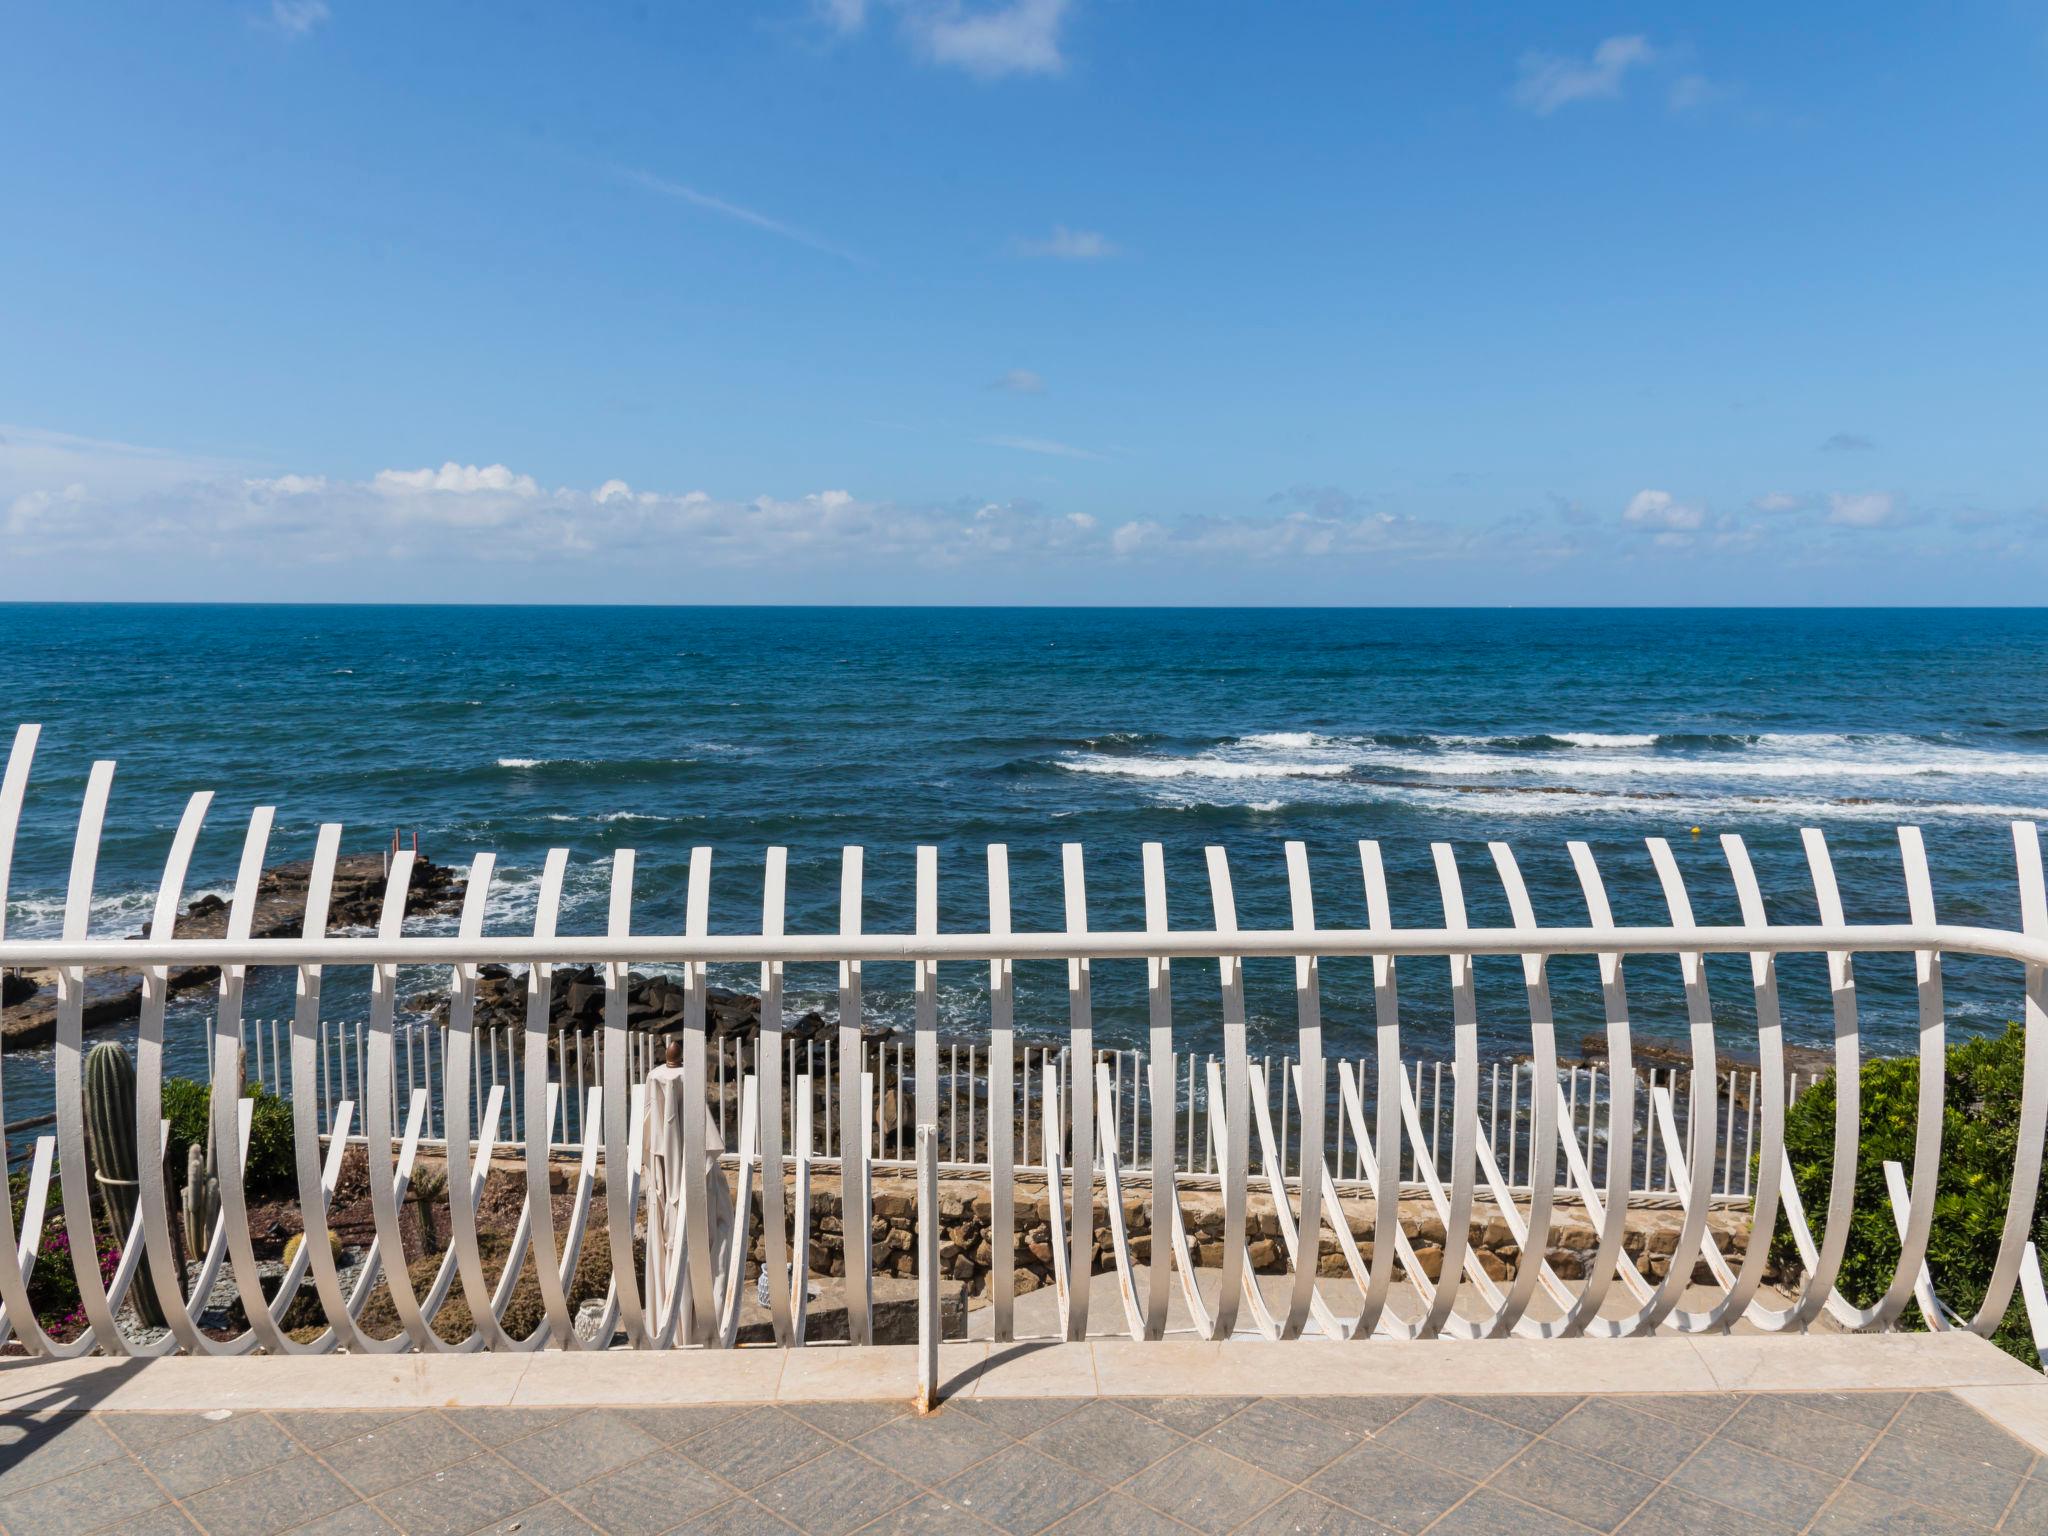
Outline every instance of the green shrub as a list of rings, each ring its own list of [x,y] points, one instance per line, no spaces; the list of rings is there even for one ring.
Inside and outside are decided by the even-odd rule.
[[[2023,1073],[2024,1030],[2014,1022],[2000,1035],[1971,1039],[1948,1049],[1945,1068],[1943,1136],[1928,1261],[1936,1293],[1954,1312],[1971,1317],[1983,1299],[2000,1245],[2016,1149]],[[1851,1231],[1837,1283],[1844,1296],[1861,1307],[1877,1302],[1895,1273],[1901,1247],[1883,1167],[1886,1160],[1899,1162],[1911,1178],[1920,1066],[1916,1057],[1867,1061],[1860,1070],[1860,1143]],[[1823,1239],[1833,1156],[1836,1085],[1831,1073],[1804,1092],[1787,1113],[1786,1153],[1818,1245]],[[2030,1365],[2037,1363],[2018,1288],[1993,1342]],[[1800,1268],[1797,1251],[1781,1214],[1773,1254],[1790,1274]],[[2033,1239],[2048,1249],[2048,1186],[2035,1205]],[[1924,1328],[1916,1303],[1908,1305],[1901,1326]]]
[[[245,1189],[251,1197],[288,1192],[296,1188],[293,1119],[289,1102],[253,1083],[244,1088],[244,1096],[254,1100]],[[171,1131],[167,1160],[174,1181],[181,1180],[189,1145],[205,1146],[209,1111],[209,1089],[206,1083],[184,1078],[170,1078],[163,1086],[163,1112]]]

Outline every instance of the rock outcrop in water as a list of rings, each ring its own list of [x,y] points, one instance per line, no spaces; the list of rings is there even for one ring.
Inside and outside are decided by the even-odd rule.
[[[380,916],[386,889],[385,854],[362,853],[344,856],[337,863],[330,902],[328,932],[373,928]],[[5,993],[4,1038],[8,1048],[46,1043],[55,1036],[57,999],[55,971],[46,969],[10,973]],[[298,937],[303,931],[311,861],[298,861],[267,868],[259,879],[252,917],[252,935],[259,938]],[[142,990],[138,973],[121,966],[88,969],[84,1021],[87,1028],[104,1027],[134,1018],[140,1013]],[[415,862],[405,904],[409,917],[458,910],[466,881],[458,870],[422,859]],[[174,931],[179,938],[222,938],[227,930],[229,902],[209,894],[193,900],[177,920]],[[220,974],[215,966],[172,969],[169,984],[174,992],[211,984]],[[131,937],[148,937],[149,924]]]

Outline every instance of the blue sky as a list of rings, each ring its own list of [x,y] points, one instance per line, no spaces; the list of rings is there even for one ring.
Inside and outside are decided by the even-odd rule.
[[[2048,566],[2048,6],[1259,6],[1095,0],[907,0],[523,8],[257,0],[224,6],[14,4],[0,31],[0,540],[6,597],[705,601],[1336,602],[2040,602]]]

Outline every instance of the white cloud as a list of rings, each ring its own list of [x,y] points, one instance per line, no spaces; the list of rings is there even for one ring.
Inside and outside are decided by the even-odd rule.
[[[1627,71],[1654,60],[1656,52],[1643,35],[1616,35],[1600,42],[1589,61],[1535,52],[1525,54],[1518,63],[1519,76],[1513,92],[1515,101],[1538,115],[1548,115],[1565,105],[1584,100],[1617,97]]]
[[[1095,231],[1071,229],[1063,225],[1055,225],[1050,237],[1040,240],[1018,240],[1016,247],[1020,254],[1063,260],[1089,261],[1105,259],[1119,254],[1119,247],[1102,234]]]
[[[1045,381],[1041,375],[1032,370],[1019,368],[1007,371],[991,384],[990,388],[1018,394],[1042,394],[1045,389]]]
[[[986,80],[1013,74],[1056,74],[1065,67],[1059,37],[1069,0],[1014,0],[990,7],[971,7],[954,0],[915,0],[905,7],[904,27],[914,46],[934,62],[955,66]]]
[[[1054,440],[1032,437],[999,435],[981,439],[985,445],[1005,448],[1047,456],[1087,460],[1099,460],[1104,456],[1096,452]]]
[[[833,27],[842,32],[857,32],[864,25],[866,14],[866,0],[819,0],[818,10]]]
[[[1127,557],[1139,553],[1149,544],[1156,543],[1165,536],[1166,531],[1161,524],[1153,521],[1140,520],[1126,523],[1116,528],[1111,539],[1112,552],[1120,557]]]
[[[384,495],[403,495],[416,492],[441,492],[465,495],[483,492],[505,492],[525,499],[541,495],[539,484],[530,476],[514,473],[501,463],[482,467],[448,461],[438,469],[399,470],[387,469],[378,472],[372,482],[373,489]],[[607,488],[616,484],[623,489],[623,482],[607,482]]]
[[[1840,526],[1858,528],[1878,528],[1896,526],[1903,518],[1891,494],[1872,491],[1868,493],[1836,493],[1830,495],[1828,522]]]
[[[272,0],[270,11],[270,24],[277,30],[290,36],[303,36],[330,18],[331,13],[325,0]]]
[[[594,500],[601,506],[617,501],[630,500],[632,496],[631,488],[627,482],[616,478],[605,481],[594,494]]]
[[[1688,531],[1700,529],[1706,521],[1705,509],[1698,505],[1679,502],[1667,491],[1645,488],[1634,495],[1623,512],[1623,521],[1632,525],[1669,531]]]
[[[1812,505],[1808,498],[1785,491],[1772,491],[1756,497],[1750,504],[1754,510],[1766,513],[1781,513],[1806,510]]]

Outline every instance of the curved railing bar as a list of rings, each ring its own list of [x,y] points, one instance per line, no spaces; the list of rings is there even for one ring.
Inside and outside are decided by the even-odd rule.
[[[1529,1321],[1525,1315],[1540,1283],[1568,1313],[1571,1295],[1552,1271],[1547,1257],[1552,1226],[1557,1159],[1559,1147],[1554,1097],[1533,1091],[1529,1173],[1530,1209],[1525,1222],[1500,1176],[1491,1139],[1481,1134],[1482,1168],[1495,1201],[1519,1244],[1516,1273],[1505,1302],[1489,1333],[1549,1337],[1546,1325]],[[1522,963],[1532,1042],[1532,1083],[1553,1084],[1557,1079],[1557,1052],[1546,961],[1542,955],[1523,954]],[[1506,843],[1494,840],[1488,846],[1517,928],[1536,929],[1532,905],[1517,861]]]
[[[1339,1319],[1315,1287],[1320,1250],[1321,1221],[1312,1229],[1304,1221],[1298,1226],[1287,1196],[1283,1148],[1273,1134],[1267,1074],[1261,1066],[1253,1066],[1251,1100],[1263,1175],[1273,1203],[1282,1246],[1292,1273],[1290,1300],[1305,1273],[1310,1284],[1303,1326],[1295,1327],[1292,1334],[1285,1332],[1291,1319],[1283,1317],[1280,1324],[1282,1338],[1299,1337],[1310,1317],[1327,1338],[1342,1339],[1349,1336],[1350,1326]],[[1322,1178],[1300,1180],[1304,1191],[1313,1185],[1320,1194]],[[1315,1240],[1311,1250],[1304,1235]],[[1298,1089],[1301,1079],[1297,1071],[1294,1080]]]
[[[1230,1188],[1226,1185],[1226,1233],[1223,1264],[1218,1293],[1219,1314],[1226,1296],[1231,1299],[1233,1313],[1239,1296],[1249,1311],[1254,1335],[1271,1342],[1280,1338],[1280,1323],[1267,1307],[1241,1233],[1235,1248],[1229,1243],[1227,1206]],[[1249,1159],[1249,1128],[1239,1131],[1239,1122],[1232,1120],[1227,1111],[1218,1114],[1213,1107],[1227,1098],[1221,1068],[1212,1060],[1206,1069],[1212,1113],[1210,1119],[1212,1143],[1220,1162],[1226,1149],[1243,1139]],[[1250,1119],[1252,1100],[1249,1090],[1250,1069],[1248,1064],[1244,1116]],[[1241,1203],[1249,1181],[1249,1168],[1243,1181],[1237,1186]],[[1238,1278],[1235,1291],[1228,1290],[1233,1269]]]
[[[800,1346],[805,1342],[807,1307],[809,1297],[813,1112],[810,1074],[806,1072],[797,1075],[797,1098],[793,1107],[796,1139],[792,1234],[794,1260],[790,1266],[789,1300],[793,1343]]]
[[[2019,1279],[2027,1321],[2037,1364],[2048,1372],[2048,1286],[2044,1286],[2040,1258],[2036,1245],[2030,1241],[2025,1245]]]
[[[1186,1236],[1179,1212],[1175,1151],[1177,1134],[1173,1074],[1174,1050],[1170,960],[1151,956],[1146,960],[1149,1044],[1147,1087],[1151,1123],[1150,1172],[1151,1196],[1149,1227],[1152,1238],[1148,1260],[1143,1338],[1163,1339],[1167,1323],[1172,1267],[1179,1247],[1160,1240],[1171,1231]],[[1141,849],[1145,928],[1159,934],[1169,927],[1162,844],[1148,841]]]
[[[1614,1202],[1604,1198],[1592,1178],[1589,1162],[1579,1143],[1577,1129],[1568,1114],[1560,1119],[1561,1141],[1566,1159],[1567,1173],[1595,1228],[1603,1233],[1617,1208]],[[1647,1303],[1655,1290],[1624,1250],[1617,1255],[1609,1278],[1618,1277],[1629,1294],[1639,1303]],[[1620,1337],[1620,1320],[1589,1316],[1579,1323],[1580,1331],[1599,1337]],[[1582,1287],[1574,1309],[1583,1314],[1590,1313],[1585,1300],[1592,1286]],[[1576,1336],[1566,1332],[1561,1321],[1558,1336]],[[1564,1090],[1560,1085],[1555,1088],[1562,1105]],[[1599,1296],[1604,1303],[1605,1288]],[[1621,1206],[1625,1215],[1625,1196]]]
[[[2030,962],[2025,974],[2024,1070],[2020,1116],[2010,1190],[1999,1252],[1982,1302],[1969,1324],[1970,1330],[1988,1339],[2004,1319],[2032,1229],[2042,1167],[2044,1136],[2048,1136],[2048,966]],[[2048,881],[2044,881],[2043,856],[2037,825],[2030,821],[2015,821],[2012,826],[2023,933],[2036,940],[2048,940]]]
[[[128,1352],[117,1326],[101,1279],[95,1206],[84,1140],[82,1077],[82,1027],[85,986],[83,966],[59,969],[55,1077],[58,1156],[70,1238],[69,1258],[88,1325],[80,1340],[116,1356]],[[104,759],[93,765],[79,816],[63,919],[63,932],[66,938],[84,938],[88,925],[98,850],[115,764]]]
[[[31,1217],[25,1207],[22,1231],[16,1234],[11,1199],[0,1202],[0,1314],[10,1319],[31,1354],[52,1354],[54,1343],[40,1327],[28,1294],[28,1276],[41,1240],[41,1215]],[[4,773],[0,775],[0,942],[5,942],[8,884],[19,819],[40,727],[24,723],[15,731]],[[48,1164],[45,1143],[54,1151],[54,1137],[39,1138],[32,1168],[42,1166],[47,1184]],[[5,1137],[0,1135],[0,1174],[11,1182],[12,1168]],[[4,1119],[4,1070],[0,1070],[0,1119]],[[70,1355],[84,1354],[75,1348]]]
[[[1372,1139],[1367,1134],[1360,1086],[1353,1076],[1350,1062],[1339,1061],[1341,1103],[1352,1126],[1362,1170],[1375,1204],[1376,1216],[1381,1205],[1399,1205],[1399,1178],[1390,1179],[1383,1196],[1380,1169]],[[1399,1258],[1406,1275],[1420,1275],[1420,1262],[1405,1230],[1396,1219],[1392,1224],[1392,1239],[1382,1237],[1376,1223],[1375,1252],[1363,1287],[1369,1302],[1380,1264],[1377,1244],[1388,1243]],[[1412,1325],[1402,1324],[1383,1309],[1379,1315],[1383,1329],[1392,1337],[1411,1338],[1417,1336]],[[1350,1324],[1352,1338],[1369,1338],[1365,1311]],[[1360,1263],[1354,1258],[1356,1249],[1347,1245],[1347,1258],[1356,1273]]]
[[[367,1168],[375,1241],[401,1331],[421,1352],[442,1353],[449,1347],[433,1332],[413,1290],[404,1247],[390,1159],[392,1142],[393,1044],[396,981],[395,967],[381,966],[372,970],[367,1065],[364,1085]],[[402,927],[415,856],[408,850],[391,857],[379,920],[380,933],[394,933]]]
[[[302,1238],[290,1286],[281,1285],[272,1311],[280,1326],[307,1273],[311,1274],[327,1325],[313,1342],[301,1347],[286,1337],[284,1346],[290,1353],[324,1354],[342,1345],[358,1347],[359,1336],[341,1289],[328,1223],[330,1201],[347,1144],[347,1123],[355,1106],[346,1101],[330,1127],[330,1148],[324,1161],[320,1148],[319,1105],[320,1003],[324,969],[318,964],[301,964],[294,973],[295,1002],[291,1036],[293,1141],[297,1189],[314,1191],[312,1198],[301,1197]],[[325,823],[318,829],[301,931],[308,940],[325,937],[342,829],[339,823]]]
[[[1084,955],[1068,959],[1068,985],[1070,1024],[1070,1068],[1069,1072],[1072,1196],[1068,1287],[1063,1331],[1069,1343],[1086,1339],[1092,1269],[1095,1165],[1093,1095],[1094,1089],[1092,1007],[1090,961]],[[1087,931],[1086,888],[1082,846],[1076,842],[1061,845],[1066,922],[1071,931]],[[1056,1201],[1061,1195],[1057,1184],[1050,1191]]]
[[[1246,1195],[1249,1172],[1249,1121],[1247,1027],[1241,958],[1227,949],[1217,955],[1221,996],[1224,1055],[1221,1096],[1213,1061],[1209,1069],[1212,1138],[1217,1130],[1216,1106],[1222,1103],[1224,1135],[1216,1148],[1225,1204],[1222,1267],[1217,1294],[1214,1337],[1227,1338],[1235,1334],[1240,1295],[1248,1289],[1261,1313],[1260,1333],[1267,1332],[1255,1282],[1251,1281],[1245,1255]],[[1211,845],[1205,851],[1216,931],[1227,940],[1237,927],[1233,888],[1226,849]],[[1163,946],[1167,936],[1157,936]]]
[[[988,1118],[991,1208],[990,1212],[992,1332],[996,1342],[1008,1342],[1014,1338],[1015,1272],[1015,1190],[1014,976],[1012,963],[998,958],[989,963],[991,1036],[989,1053]],[[993,843],[987,849],[990,933],[1008,933],[1011,923],[1007,846]],[[864,1171],[868,1129],[866,1124],[842,1117],[842,1191],[848,1186],[849,1157],[858,1157]],[[846,1258],[850,1338],[854,1284],[851,1220],[842,1246]],[[846,1141],[844,1126],[851,1124],[861,1127],[851,1142]],[[841,1062],[861,1059],[847,1054],[843,1023]],[[866,1232],[867,1207],[863,1200],[861,1215]],[[870,1266],[863,1260],[861,1274],[867,1274]],[[856,1027],[854,1051],[860,1050]]]
[[[524,1051],[524,1140],[527,1204],[532,1213],[537,1277],[548,1335],[563,1349],[579,1349],[558,1266],[560,1258],[551,1201],[549,1154],[553,1121],[546,1107],[552,1007],[552,964],[540,963],[529,968]],[[535,916],[535,939],[554,939],[568,854],[567,849],[551,849],[546,856]]]
[[[1316,1285],[1320,1252],[1322,1179],[1305,1176],[1311,1166],[1321,1168],[1325,1160],[1326,1085],[1320,1009],[1319,964],[1313,953],[1301,953],[1294,960],[1298,1039],[1300,1134],[1299,1166],[1301,1170],[1299,1225],[1310,1250],[1296,1263],[1283,1330],[1285,1339],[1299,1336],[1310,1314],[1312,1304],[1321,1301]],[[1299,932],[1315,931],[1313,895],[1304,842],[1288,841],[1285,848],[1292,926]],[[1283,1232],[1292,1226],[1283,1178],[1274,1194]],[[1336,1320],[1325,1305],[1316,1315],[1335,1336]],[[1285,1146],[1280,1151],[1279,1171],[1284,1174]]]
[[[475,965],[457,964],[452,969],[449,1021],[444,1038],[443,1079],[444,1088],[443,1125],[446,1137],[451,1226],[450,1243],[476,1330],[489,1350],[512,1350],[519,1346],[503,1327],[483,1268],[477,1210],[489,1172],[491,1144],[495,1141],[505,1096],[503,1084],[491,1086],[473,1142],[470,1097],[478,975]],[[458,925],[465,940],[480,936],[495,865],[495,856],[484,852],[472,862]],[[470,1189],[476,1197],[465,1203],[451,1197],[459,1189]],[[509,1267],[514,1274],[523,1263],[523,1246]],[[522,1210],[522,1229],[531,1228]]]
[[[1451,1311],[1433,1327],[1431,1321],[1444,1306],[1447,1283],[1454,1296],[1461,1283],[1470,1282],[1479,1293],[1490,1318],[1499,1316],[1507,1296],[1485,1272],[1469,1241],[1470,1211],[1467,1207],[1463,1228],[1468,1237],[1457,1254],[1457,1274],[1448,1283],[1444,1277],[1452,1270],[1452,1248],[1448,1238],[1453,1219],[1455,1189],[1447,1191],[1419,1115],[1419,1102],[1405,1073],[1399,1077],[1400,1113],[1428,1199],[1446,1233],[1437,1280],[1431,1281],[1417,1262],[1409,1265],[1410,1281],[1425,1305],[1424,1338],[1447,1333],[1454,1338],[1474,1339],[1486,1336],[1481,1324]]]
[[[1406,1081],[1401,1062],[1396,963],[1392,954],[1377,954],[1372,958],[1376,1035],[1377,1135],[1366,1137],[1361,1117],[1354,1120],[1354,1136],[1371,1178],[1381,1149],[1393,1154],[1386,1171],[1385,1192],[1375,1183],[1375,1237],[1369,1287],[1355,1329],[1361,1339],[1382,1331],[1399,1338],[1420,1338],[1423,1324],[1402,1319],[1389,1305],[1397,1246],[1403,1248],[1404,1272],[1412,1278],[1420,1273],[1412,1258],[1398,1214],[1401,1133],[1399,1096],[1392,1086]],[[1391,911],[1380,848],[1376,841],[1360,840],[1359,849],[1370,931],[1377,935],[1392,933]]]
[[[1686,1311],[1679,1306],[1692,1279],[1702,1246],[1714,1247],[1708,1230],[1717,1120],[1718,1072],[1712,1003],[1702,954],[1682,949],[1678,955],[1686,1004],[1692,1054],[1689,1115],[1691,1156],[1670,1164],[1674,1187],[1687,1178],[1680,1230],[1665,1275],[1641,1320],[1642,1331],[1649,1332],[1668,1319],[1678,1332],[1714,1332],[1726,1326],[1728,1294],[1706,1312]],[[1645,840],[1674,926],[1694,927],[1690,897],[1667,839],[1651,838]],[[1689,1162],[1689,1175],[1678,1172]]]
[[[683,1258],[687,1271],[687,1285],[674,1288],[674,1317],[662,1321],[662,1334],[673,1339],[677,1316],[687,1312],[691,1326],[686,1343],[708,1345],[718,1340],[714,1300],[716,1294],[710,1243],[708,1200],[699,1191],[707,1164],[708,1076],[706,1046],[707,971],[703,963],[685,963],[683,970],[685,993],[683,1055],[684,1081],[683,1120],[684,1169]],[[708,930],[708,907],[712,849],[701,847],[691,849],[686,900],[686,929],[691,938],[701,938]]]
[[[1916,989],[1919,1013],[1919,1063],[1910,1219],[1900,1218],[1901,1255],[1892,1282],[1873,1310],[1874,1326],[1892,1328],[1910,1300],[1929,1245],[1943,1134],[1946,1078],[1946,1038],[1941,961],[1938,950],[1915,953]],[[1899,827],[1898,833],[1911,918],[1916,922],[1935,923],[1935,905],[1923,841],[1918,827]]]
[[[764,1272],[769,1278],[767,1287],[770,1321],[776,1343],[786,1346],[793,1341],[789,1289],[804,1282],[791,1274],[788,1223],[784,1185],[783,1097],[785,1088],[782,1007],[783,968],[779,961],[767,961],[760,967],[761,995],[756,1042],[756,1084],[761,1100],[757,1123],[761,1139],[760,1164]],[[771,847],[765,851],[762,933],[781,936],[786,878],[786,848]],[[920,849],[920,889],[924,883],[923,853]],[[920,1057],[926,1031],[920,1028]],[[920,976],[935,967],[919,966]],[[936,1019],[933,1011],[930,1031],[935,1031]]]
[[[168,1222],[168,1200],[163,1159],[139,1158],[137,1167],[138,1207],[143,1216],[143,1241],[149,1260],[149,1279],[169,1331],[158,1347],[140,1346],[132,1352],[151,1356],[181,1347],[197,1354],[206,1350],[194,1318],[197,1312],[184,1293]],[[136,1130],[138,1145],[145,1147],[161,1135],[164,1027],[169,995],[168,968],[153,965],[142,970],[143,995],[137,1033],[136,1074]],[[149,931],[153,934],[173,933],[193,850],[211,802],[211,792],[203,791],[190,796],[172,842],[158,890]],[[306,1169],[299,1169],[302,1185]]]
[[[32,1277],[42,1236],[55,1150],[55,1137],[46,1135],[36,1138],[25,1196],[18,1244],[9,1250],[15,1266],[23,1277],[24,1285]],[[14,1331],[14,1312],[6,1304],[0,1304],[0,1345],[4,1345]],[[32,1308],[23,1315],[34,1318]]]
[[[612,1277],[600,1339],[608,1343],[621,1316],[630,1342],[645,1346],[649,1335],[633,1258],[634,1232],[639,1204],[639,1119],[644,1113],[644,1095],[632,1094],[625,966],[614,964],[604,967],[604,1046],[602,1066],[605,1114],[603,1125],[607,1228],[612,1259]],[[617,938],[630,933],[635,851],[621,848],[613,853],[607,931]]]
[[[1063,1335],[1071,1308],[1070,1269],[1064,1184],[1065,1144],[1057,1065],[1048,1052],[1042,1063],[1041,1134],[1044,1140],[1049,1236],[1058,1313],[1057,1325]]]
[[[1147,1336],[1147,1317],[1140,1299],[1122,1205],[1121,1162],[1116,1131],[1115,1100],[1108,1062],[1096,1062],[1096,1104],[1107,1213],[1111,1237],[1112,1260],[1115,1267],[1117,1294],[1123,1309],[1127,1330],[1134,1341],[1143,1342]]]
[[[740,1085],[740,1116],[731,1247],[725,1257],[724,1292],[724,1311],[717,1324],[717,1341],[722,1348],[736,1348],[739,1323],[744,1301],[744,1263],[751,1245],[749,1236],[752,1184],[759,1155],[760,1095],[758,1072],[744,1076]],[[695,1304],[708,1315],[714,1308],[710,1300]]]
[[[1794,1187],[1787,1188],[1784,1198],[1785,1213],[1808,1269],[1807,1285],[1794,1311],[1803,1327],[1824,1307],[1843,1327],[1853,1330],[1870,1325],[1875,1310],[1856,1307],[1835,1286],[1846,1253],[1854,1204],[1860,1133],[1860,1028],[1851,951],[1830,947],[1826,952],[1835,1031],[1835,1133],[1825,1232],[1817,1245],[1813,1242],[1802,1199]],[[1846,924],[1826,840],[1817,829],[1804,828],[1802,834],[1821,921],[1836,928]],[[1789,1187],[1792,1174],[1788,1161],[1781,1170]]]
[[[1426,1331],[1438,1334],[1456,1317],[1455,1306],[1470,1245],[1470,1220],[1473,1202],[1478,1070],[1476,998],[1472,955],[1454,948],[1448,955],[1452,993],[1454,1037],[1454,1110],[1451,1199],[1447,1214],[1440,1279],[1425,1322]],[[1450,844],[1434,843],[1431,850],[1445,914],[1445,927],[1455,935],[1467,927],[1460,878]]]
[[[1785,1172],[1784,1137],[1787,1081],[1783,1050],[1782,1022],[1773,950],[1757,949],[1750,954],[1753,1000],[1758,1028],[1759,1069],[1756,1091],[1761,1094],[1761,1139],[1749,1232],[1737,1285],[1744,1319],[1765,1332],[1776,1332],[1804,1326],[1797,1302],[1779,1309],[1757,1299],[1776,1232],[1781,1202],[1787,1189],[1796,1203],[1797,1191]],[[1768,917],[1746,845],[1738,834],[1724,834],[1721,840],[1745,924],[1758,929],[1768,928]],[[1803,1221],[1791,1225],[1796,1234],[1805,1232]]]
[[[1547,1260],[1548,1229],[1542,1246],[1535,1242],[1501,1170],[1494,1145],[1482,1125],[1475,1140],[1480,1177],[1520,1250],[1515,1286],[1519,1286],[1522,1268],[1532,1250],[1539,1256],[1535,1263],[1535,1278],[1563,1311],[1568,1311],[1576,1295],[1553,1271]],[[1548,1338],[1558,1336],[1557,1325],[1521,1316],[1514,1319],[1513,1332],[1523,1337]],[[1514,1300],[1513,1285],[1498,1304],[1498,1313],[1507,1314]],[[1497,1321],[1488,1337],[1505,1336],[1506,1328]],[[1558,1118],[1553,1107],[1542,1117],[1554,1127]],[[1500,1294],[1489,1277],[1485,1277],[1489,1297]],[[1484,1278],[1484,1269],[1468,1258],[1468,1277],[1476,1267]],[[1538,1094],[1535,1103],[1550,1106],[1548,1097]],[[1532,1187],[1532,1196],[1544,1187],[1538,1183]]]
[[[1944,1332],[1967,1329],[1968,1319],[1950,1309],[1935,1292],[1930,1272],[1923,1257],[1913,1274],[1913,1296],[1921,1311],[1922,1318],[1930,1332]],[[1903,1167],[1894,1160],[1885,1160],[1884,1169],[1896,1227],[1901,1235],[1902,1242],[1918,1210],[1908,1189]]]

